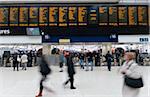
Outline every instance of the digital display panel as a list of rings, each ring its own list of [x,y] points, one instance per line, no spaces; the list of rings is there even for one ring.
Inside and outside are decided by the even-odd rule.
[[[58,7],[49,7],[49,26],[57,26],[58,22]]]
[[[8,26],[8,20],[9,10],[8,12],[9,9],[4,7],[0,7],[0,16],[1,14],[0,19],[0,26]]]
[[[68,15],[67,7],[59,7],[59,26],[67,26],[67,20],[68,16],[67,13]]]
[[[69,13],[68,18],[69,26],[77,26],[78,18],[77,19],[77,14],[78,10],[77,12],[77,7],[69,7],[69,10],[68,15]]]
[[[130,26],[137,25],[137,7],[128,7],[128,13],[129,19],[128,17],[129,25]]]
[[[87,7],[78,7],[78,25],[87,25]]]
[[[119,25],[127,25],[128,24],[127,15],[127,7],[120,7],[118,8],[119,20]]]
[[[148,16],[147,12],[148,12],[146,7],[140,6],[138,8],[138,21],[139,25],[148,25]]]
[[[47,26],[48,24],[48,7],[40,7],[39,10],[39,25],[42,26]]]
[[[117,26],[118,24],[117,10],[117,7],[109,7],[109,25]]]
[[[9,19],[9,23],[11,23],[8,25],[13,26],[18,26],[18,22],[19,18],[18,19],[19,16],[18,15],[19,11],[18,13],[18,7],[10,7]]]
[[[20,9],[19,13],[20,11],[19,16],[19,26],[28,26],[28,8],[26,7],[20,7]]]
[[[29,26],[38,26],[38,7],[30,7],[29,10]]]
[[[92,24],[97,25],[98,23],[98,16],[97,11],[98,13],[97,7],[90,7],[89,9],[89,13],[88,17],[89,15],[88,20],[89,24]]]
[[[99,7],[99,25],[107,25],[108,23],[108,7]]]

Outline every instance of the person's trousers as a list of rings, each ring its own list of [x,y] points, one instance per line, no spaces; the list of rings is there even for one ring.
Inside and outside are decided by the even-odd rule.
[[[80,59],[80,64],[81,68],[85,69],[84,68],[84,60]]]
[[[13,66],[15,72],[15,69],[16,67],[18,72],[19,70],[19,68],[18,63],[15,63]]]
[[[28,63],[22,63],[22,71],[23,69],[26,70],[27,64]]]
[[[44,86],[43,88],[43,83],[46,79],[47,76],[46,75],[42,75],[42,77],[40,83],[40,91],[43,91]]]
[[[61,69],[63,66],[63,62],[60,62],[59,64]]]
[[[69,78],[65,83],[65,85],[68,84],[69,80],[70,82],[70,87],[74,87],[74,76],[72,75],[73,76],[69,76]]]
[[[108,62],[107,64],[108,66],[108,70],[111,71],[111,63]]]
[[[91,66],[91,71],[93,71],[93,63],[94,62],[90,61],[86,64],[86,71],[90,70],[89,69],[89,66]]]

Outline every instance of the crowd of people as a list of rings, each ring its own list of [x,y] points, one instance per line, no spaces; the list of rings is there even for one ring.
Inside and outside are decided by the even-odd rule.
[[[80,65],[81,69],[86,69],[84,70],[89,71],[89,68],[92,72],[93,71],[93,67],[96,66],[106,65],[108,66],[108,70],[111,71],[111,66],[114,65],[120,66],[121,63],[120,60],[123,55],[122,53],[121,55],[119,51],[114,52],[116,53],[111,53],[109,50],[106,55],[102,55],[102,50],[97,50],[99,51],[95,51],[91,52],[92,51],[84,52],[72,52],[73,59],[73,63],[75,64],[78,63]],[[65,59],[66,53],[68,51],[60,51],[59,56],[60,68],[60,72],[63,72],[63,68],[62,70],[64,64],[66,64],[66,57]]]
[[[138,64],[136,63],[135,58],[135,53],[131,52],[126,52],[124,55],[124,60],[125,60],[119,69],[119,73],[123,75],[124,85],[123,83],[122,93],[122,97],[138,97],[140,90],[144,85],[142,75],[142,73]],[[75,69],[74,62],[74,58],[78,56],[77,55],[71,52],[67,51],[63,52],[60,52],[60,67],[62,68],[63,66],[64,59],[66,60],[66,64],[67,68],[68,76],[69,77],[66,82],[63,83],[64,87],[65,86],[70,82],[70,89],[76,89],[76,87],[74,85],[74,75],[76,74]],[[51,72],[51,70],[48,64],[45,60],[44,55],[42,55],[42,50],[38,51],[40,52],[41,63],[39,63],[40,69],[40,70],[42,77],[40,81],[40,86],[38,95],[35,97],[41,97],[43,94],[43,90],[44,88],[53,93],[55,92],[52,89],[48,88],[45,86],[43,86],[43,82],[47,79],[47,74],[48,76]],[[86,61],[85,60],[86,57],[87,59],[87,63],[91,65],[91,72],[93,69],[93,54],[90,52],[88,52],[85,56],[82,52],[80,55],[79,60],[80,58],[81,69],[84,69],[84,66],[82,62]],[[108,70],[111,71],[111,66],[112,56],[109,51],[108,51],[106,55],[105,54],[107,65],[108,63]],[[63,72],[61,68],[61,71],[59,72]],[[96,62],[95,64],[97,64]]]
[[[3,62],[7,68],[8,66],[11,67],[9,66],[13,67],[14,72],[15,70],[19,71],[19,67],[23,68],[21,69],[23,70],[27,70],[27,67],[32,67],[34,63],[35,65],[37,57],[35,52],[29,51],[30,52],[25,51],[27,52],[15,52],[12,54],[10,54],[6,56],[7,55],[3,55]]]

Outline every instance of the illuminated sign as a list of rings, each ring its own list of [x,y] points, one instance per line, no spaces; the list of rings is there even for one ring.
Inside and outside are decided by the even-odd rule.
[[[20,7],[19,21],[19,25],[22,26],[28,26],[28,8],[26,7]]]
[[[30,7],[29,10],[29,26],[38,26],[38,8],[36,7]]]
[[[49,10],[49,26],[57,26],[58,20],[58,7],[50,7]]]
[[[39,10],[39,25],[42,26],[47,26],[48,24],[48,8],[46,7],[40,7]]]
[[[0,19],[0,26],[8,26],[8,16],[9,15],[8,11],[9,13],[8,8],[0,8],[0,16],[1,14]]]
[[[10,24],[8,25],[13,26],[18,26],[18,18],[19,20],[18,16],[19,10],[18,12],[18,7],[10,7],[10,13],[9,17],[10,15],[9,20]]]

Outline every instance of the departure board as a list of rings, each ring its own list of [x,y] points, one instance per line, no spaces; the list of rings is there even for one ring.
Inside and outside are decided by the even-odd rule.
[[[87,7],[78,7],[78,25],[87,25]]]
[[[26,7],[20,7],[20,9],[19,13],[20,11],[19,16],[19,26],[28,26],[28,8]]]
[[[129,19],[128,17],[129,25],[129,26],[132,25],[130,26],[137,25],[137,7],[128,7],[128,15]]]
[[[58,7],[49,7],[49,26],[57,26],[58,22],[58,16],[59,18],[58,13]]]
[[[8,26],[8,19],[9,11],[8,10],[10,9],[6,8],[0,7],[0,16],[1,14],[0,19],[0,26]]]
[[[59,26],[67,26],[67,22],[68,14],[67,7],[59,7]]]
[[[39,22],[38,15],[38,7],[30,7],[29,10],[29,26],[38,26],[38,20]]]
[[[117,11],[117,7],[109,7],[109,25],[117,26],[118,24],[118,20]]]
[[[69,10],[68,15],[69,13],[68,18],[69,26],[77,26],[78,19],[77,18],[77,14],[78,10],[77,12],[77,7],[69,7]]]
[[[32,28],[39,28],[41,32],[42,31],[47,34],[56,35],[64,34],[65,35],[85,35],[82,33],[86,33],[88,35],[97,35],[113,33],[121,33],[122,35],[127,33],[130,34],[138,34],[149,33],[149,25],[148,10],[149,6],[145,4],[135,5],[131,5],[111,4],[89,4],[85,5],[81,4],[32,4],[26,4],[8,5],[10,4],[2,5],[0,3],[0,27],[2,30],[6,28],[16,29],[20,29],[16,31],[21,31],[21,29]]]
[[[148,14],[145,14],[148,12],[146,7],[140,6],[138,8],[138,21],[139,25],[148,25]]]
[[[119,20],[119,25],[127,25],[128,24],[127,17],[127,7],[120,7],[118,8]]]
[[[10,11],[9,24],[11,26],[18,26],[18,19],[19,21],[18,14],[19,14],[18,7],[10,7]]]
[[[108,7],[99,7],[99,25],[107,25],[108,23]]]
[[[48,24],[48,7],[40,7],[39,10],[39,25],[42,26],[47,26]]]
[[[97,25],[98,21],[98,17],[97,10],[98,12],[97,7],[90,7],[89,9],[89,13],[88,17],[89,15],[88,20],[89,24],[94,25],[92,24]]]

